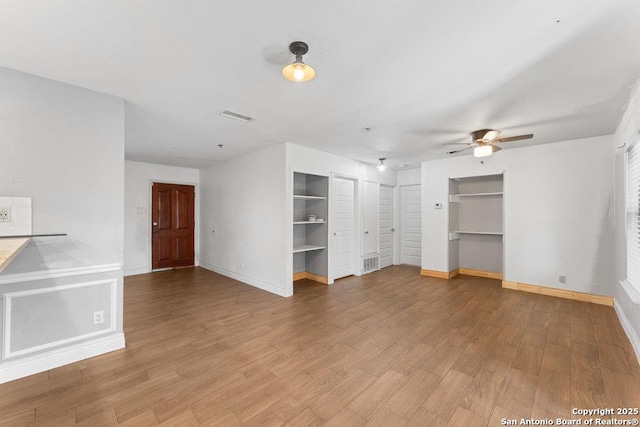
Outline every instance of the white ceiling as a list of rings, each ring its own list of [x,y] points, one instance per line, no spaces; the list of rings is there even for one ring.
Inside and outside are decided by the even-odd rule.
[[[390,167],[416,167],[421,160],[445,157],[445,152],[459,147],[452,142],[469,142],[469,132],[482,128],[502,129],[502,137],[534,132],[534,140],[504,144],[503,149],[613,133],[640,72],[640,2],[636,0],[492,0],[409,0],[392,2],[380,0],[271,1],[149,0],[3,0],[0,4],[0,65],[125,98],[126,102],[126,159],[200,168],[274,144],[289,142],[372,163],[385,156]],[[294,40],[306,41],[311,49],[303,59],[318,71],[315,79],[306,83],[293,83],[280,76],[281,67],[294,60],[287,47]],[[226,109],[255,117],[255,122],[244,123],[218,115]]]

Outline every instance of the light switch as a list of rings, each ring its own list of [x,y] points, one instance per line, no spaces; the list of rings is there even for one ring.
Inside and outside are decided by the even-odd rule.
[[[146,214],[147,212],[147,208],[145,207],[138,207],[137,210],[137,214]]]
[[[434,205],[434,209],[442,209],[442,203],[435,203]]]

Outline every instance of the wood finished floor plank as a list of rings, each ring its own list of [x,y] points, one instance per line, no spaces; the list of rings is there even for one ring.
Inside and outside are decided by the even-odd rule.
[[[497,400],[496,405],[503,408],[508,408],[509,412],[515,414],[519,417],[529,418],[531,414],[537,388],[538,376],[518,369],[512,368],[507,377],[507,385],[500,398]]]
[[[459,426],[472,427],[486,427],[490,419],[482,417],[477,414],[466,409],[462,407],[458,407],[452,416],[446,426],[455,427]]]
[[[546,339],[548,331],[548,328],[529,324],[526,328],[522,339],[522,343],[529,344],[540,348],[544,347],[546,343]]]
[[[368,387],[372,383],[376,380],[376,377],[362,370],[358,370],[338,384],[336,387],[320,396],[311,403],[309,407],[320,416],[325,419],[330,419],[342,409],[347,406],[350,402]]]
[[[0,415],[0,426],[7,426],[26,425],[30,425],[35,423],[35,409],[31,409],[17,413],[14,412],[10,414],[5,413]]]
[[[406,425],[407,421],[398,415],[384,408],[380,408],[374,415],[365,425],[367,427],[403,427]]]
[[[318,397],[332,389],[345,379],[345,376],[340,375],[332,370],[328,370],[307,383],[294,392],[288,394],[271,405],[270,408],[279,418],[286,422],[291,419]]]
[[[409,420],[418,409],[425,401],[440,382],[441,378],[435,374],[419,369],[409,379],[386,403],[385,407],[407,420]]]
[[[91,427],[100,426],[109,427],[114,426],[118,424],[117,416],[114,409],[111,409],[94,415],[82,421],[75,424],[75,426],[80,427]]]
[[[604,383],[600,369],[596,370],[584,370],[577,367],[572,367],[571,374],[571,403],[573,407],[586,408],[608,407],[610,405],[607,399]]]
[[[415,372],[422,367],[424,363],[428,361],[431,356],[435,351],[434,347],[421,343],[419,343],[394,364],[390,368],[408,377],[409,377]]]
[[[305,409],[299,412],[294,418],[287,422],[282,425],[294,427],[301,426],[317,427],[325,425],[326,421],[313,411],[309,408],[305,408]]]
[[[571,352],[569,348],[548,342],[545,346],[541,365],[543,369],[546,369],[563,373],[570,373],[571,369]]]
[[[519,347],[512,365],[512,367],[536,376],[538,375],[542,363],[544,352],[543,348],[523,343]]]
[[[118,426],[130,427],[149,426],[155,426],[159,424],[152,410],[148,410],[134,417],[121,422],[119,422]]]
[[[559,323],[555,323],[551,322],[548,328],[547,338],[547,342],[563,346],[567,348],[571,348],[571,333],[570,324]]]
[[[381,408],[386,402],[409,378],[406,376],[393,370],[386,371],[386,373],[379,377],[366,389],[346,406],[361,417],[367,420],[371,419],[380,406]]]
[[[490,419],[497,401],[502,394],[507,385],[507,381],[506,376],[483,369],[478,372],[469,386],[460,404],[461,407],[473,412],[483,418]]]
[[[442,427],[447,425],[447,421],[430,412],[423,407],[420,407],[408,421],[405,427],[422,427],[426,426],[435,427]]]
[[[621,346],[604,343],[598,343],[597,346],[600,363],[600,367],[611,369],[626,374],[632,374],[630,365],[629,365],[626,354]]]
[[[402,358],[411,350],[398,344],[393,344],[371,360],[362,367],[364,371],[368,372],[377,377],[383,374]]]
[[[439,416],[444,419],[449,419],[455,411],[473,380],[473,377],[458,371],[451,369],[442,379],[436,387],[431,393],[423,405],[427,410]]]
[[[633,375],[622,373],[618,371],[603,367],[602,369],[602,373],[607,399],[608,402],[616,402],[612,404],[619,407],[636,407],[640,401],[640,391]]]
[[[166,427],[186,427],[199,426],[200,424],[197,419],[189,409],[175,416],[160,423],[161,426]]]
[[[553,371],[542,368],[539,374],[534,404],[541,408],[557,414],[563,415],[568,417],[571,413],[571,373]]]
[[[346,426],[355,427],[360,427],[365,425],[367,421],[353,412],[347,408],[344,408],[333,417],[324,425],[327,427],[342,427]]]

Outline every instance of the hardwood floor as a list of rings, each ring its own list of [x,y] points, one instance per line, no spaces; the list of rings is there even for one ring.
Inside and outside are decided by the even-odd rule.
[[[460,276],[449,281],[421,276],[417,267],[395,266],[365,276],[342,279],[330,287],[305,280],[297,282],[293,298],[281,298],[197,267],[125,278],[125,317],[126,349],[0,385],[0,425],[86,425],[90,426],[203,425],[380,426],[501,425],[501,419],[577,419],[571,408],[640,407],[640,367],[613,309],[608,307],[503,289],[497,280]]]

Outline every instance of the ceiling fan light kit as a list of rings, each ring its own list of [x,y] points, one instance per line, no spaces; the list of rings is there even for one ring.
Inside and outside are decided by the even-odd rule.
[[[299,41],[295,41],[290,44],[289,49],[291,53],[295,55],[295,61],[282,69],[282,74],[287,79],[296,82],[303,82],[308,81],[314,78],[316,73],[314,68],[306,64],[302,60],[302,56],[308,52],[308,46],[305,42]]]
[[[481,143],[479,144],[474,149],[474,157],[486,157],[500,150],[501,150],[501,148],[497,146],[487,143]]]

